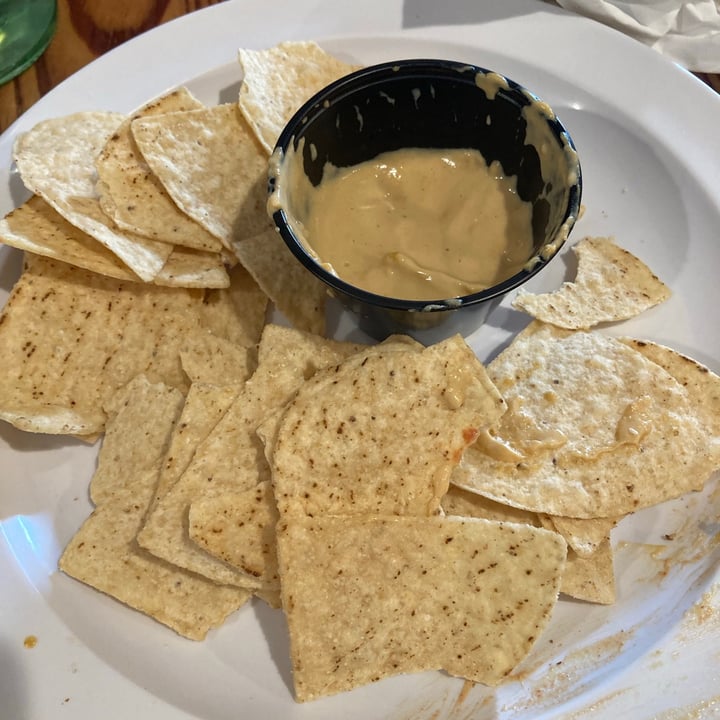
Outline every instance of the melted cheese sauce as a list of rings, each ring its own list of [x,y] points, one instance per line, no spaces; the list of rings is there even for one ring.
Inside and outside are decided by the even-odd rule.
[[[385,153],[372,160],[344,169],[326,165],[321,183],[316,188],[307,181],[292,183],[293,204],[296,209],[295,229],[307,247],[327,269],[349,283],[378,294],[404,299],[423,300],[455,298],[485,289],[519,272],[533,254],[531,205],[517,196],[515,178],[505,177],[498,162],[488,166],[479,151],[463,149],[436,150],[412,148]]]

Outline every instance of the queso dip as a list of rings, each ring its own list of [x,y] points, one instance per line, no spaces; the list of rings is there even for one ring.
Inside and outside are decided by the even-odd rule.
[[[515,177],[504,177],[501,166],[495,162],[488,166],[478,150],[409,148],[384,153],[369,161],[341,169],[326,164],[320,184],[314,187],[302,171],[287,179],[284,201],[291,203],[289,218],[294,231],[309,252],[328,270],[349,283],[373,293],[402,299],[427,300],[459,297],[488,288],[520,271],[533,254],[532,206],[517,196]]]

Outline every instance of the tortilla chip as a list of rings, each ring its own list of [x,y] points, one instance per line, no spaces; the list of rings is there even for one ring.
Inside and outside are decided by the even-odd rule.
[[[204,108],[203,104],[192,96],[186,88],[179,88],[151,102],[123,121],[106,143],[95,162],[99,180],[97,187],[102,209],[118,227],[151,239],[189,248],[218,253],[222,246],[221,242],[178,208],[148,166],[134,141],[130,126],[134,119],[154,116],[169,113]]]
[[[599,519],[585,520],[547,516],[501,504],[477,494],[452,486],[442,500],[442,508],[447,515],[478,518],[500,522],[509,522],[538,527],[560,534],[568,543],[568,554],[561,582],[561,591],[574,598],[602,604],[612,604],[615,600],[615,582],[609,533],[616,523],[615,519]]]
[[[116,416],[110,419],[93,484],[98,505],[68,545],[60,558],[59,566],[62,571],[144,613],[190,639],[202,640],[210,629],[219,625],[249,598],[249,593],[232,588],[222,587],[157,560],[136,546],[134,539],[154,491],[163,443],[182,406],[182,396],[178,391],[161,384],[151,385],[143,378],[137,378],[128,389],[124,401]],[[156,430],[153,444],[147,445],[145,421],[150,411],[164,426]]]
[[[458,335],[448,340],[418,352],[407,346],[375,346],[354,355],[340,365],[307,381],[288,406],[277,433],[272,464],[272,480],[280,514],[404,514],[431,515],[438,511],[440,499],[447,491],[450,473],[480,429],[495,421],[506,406],[474,354]]]
[[[442,500],[442,507],[447,515],[478,518],[500,522],[512,522],[542,528],[561,535],[568,543],[568,554],[561,582],[561,592],[577,599],[604,604],[612,604],[615,600],[615,582],[612,550],[609,539],[610,530],[616,523],[615,519],[600,519],[584,520],[547,516],[501,504],[477,494],[452,486]]]
[[[40,197],[33,195],[28,201],[8,214],[0,223],[0,241],[10,246],[39,255],[54,259],[116,279],[130,281],[141,281],[138,276],[112,252],[94,238],[80,230],[70,223]]]
[[[66,220],[41,198],[33,195],[28,201],[0,221],[0,241],[13,247],[57,260],[116,279],[139,282],[140,278],[113,253],[95,239],[77,228]],[[220,255],[176,247],[172,249],[165,263],[152,282],[159,285],[171,287],[211,287],[220,288],[229,286],[228,275]]]
[[[241,265],[237,265],[228,270],[230,285],[226,292],[213,293],[209,291],[206,295],[208,307],[220,297],[227,298],[230,304],[242,317],[243,332],[234,336],[228,333],[226,329],[229,319],[221,308],[217,308],[210,313],[210,318],[215,321],[211,328],[216,337],[225,338],[239,345],[252,346],[257,344],[265,327],[268,304],[268,298],[258,286],[248,272]]]
[[[595,603],[609,605],[614,603],[616,599],[616,587],[612,548],[610,542],[607,538],[602,542],[594,553],[589,557],[582,557],[573,551],[569,550],[560,588],[561,592],[573,598]]]
[[[598,550],[609,538],[612,530],[621,518],[600,518],[584,519],[563,517],[547,515],[540,515],[541,521],[544,527],[555,531],[562,535],[571,549],[581,558],[588,558],[594,555]]]
[[[260,589],[254,592],[254,595],[260,599],[273,609],[281,609],[281,598],[279,589]]]
[[[196,250],[177,246],[172,251],[165,264],[153,281],[155,284],[170,287],[222,288],[226,288],[231,284],[221,254]]]
[[[540,522],[536,513],[501,504],[473,492],[451,485],[441,501],[441,506],[445,514],[457,516],[478,518],[502,522],[510,522],[540,527]]]
[[[235,306],[234,286],[227,290],[191,290],[117,281],[39,256],[27,255],[27,267],[14,288],[0,318],[0,362],[5,369],[0,384],[0,417],[21,429],[36,432],[89,435],[103,430],[107,418],[102,406],[112,394],[139,373],[145,373],[152,381],[160,381],[186,392],[189,384],[180,364],[179,351],[193,338],[211,332],[239,344],[254,343],[247,330],[254,332],[257,321],[248,316],[247,308]]]
[[[238,588],[223,587],[161,561],[137,547],[134,541],[136,531],[141,526],[148,499],[152,495],[155,476],[150,472],[135,478],[131,496],[123,500],[115,498],[97,508],[67,546],[60,560],[60,569],[67,574],[119,600],[125,604],[150,616],[189,639],[202,640],[210,629],[218,626],[232,613],[246,602],[251,594]]]
[[[255,431],[266,414],[285,404],[304,381],[320,368],[337,363],[359,347],[348,343],[339,343],[275,325],[267,325],[263,333],[258,351],[258,368],[209,436],[197,446],[191,462],[182,475],[156,505],[138,536],[138,542],[153,554],[219,582],[257,588],[261,583],[249,579],[248,575],[205,553],[188,537],[186,521],[191,503],[201,498],[214,498],[255,488],[259,482],[270,479],[270,470],[265,459],[262,444]]]
[[[167,450],[161,466],[154,500],[149,510],[150,513],[175,484],[189,465],[197,448],[213,430],[243,389],[243,384],[214,385],[203,383],[193,383],[188,391],[180,420],[172,433]]]
[[[320,335],[326,334],[326,303],[328,295],[325,285],[303,266],[292,254],[274,228],[270,228],[257,236],[234,243],[233,248],[238,259],[276,306],[296,329]]]
[[[269,466],[272,465],[275,445],[279,428],[283,420],[287,406],[280,406],[266,415],[256,429],[256,433],[262,442],[265,456]],[[409,350],[420,352],[425,347],[409,336],[403,335],[393,335],[385,339],[381,344],[383,349],[391,352],[396,350],[405,351]],[[371,351],[371,346],[364,346],[358,345],[354,351],[359,353]]]
[[[237,493],[227,493],[214,497],[203,497],[192,502],[189,509],[188,530],[190,538],[206,552],[244,573],[259,580],[264,588],[279,588],[275,535],[275,526],[279,518],[270,482],[264,481],[253,488]]]
[[[186,345],[180,349],[180,356],[182,368],[192,383],[208,383],[218,385],[235,384],[242,385],[253,373],[257,364],[255,347],[251,348],[227,341],[223,338],[210,334],[192,337]]]
[[[454,483],[495,500],[537,512],[572,517],[615,517],[701,488],[720,462],[717,438],[709,438],[686,389],[663,369],[617,340],[597,333],[571,332],[535,322],[489,365],[489,374],[510,405],[490,435],[469,449],[453,476]]]
[[[96,189],[97,175],[94,162],[98,154],[125,117],[116,113],[84,112],[42,121],[17,139],[14,149],[14,158],[21,177],[27,188],[41,197],[69,222],[103,244],[144,281],[149,282],[159,273],[170,255],[172,247],[117,228],[101,209]]]
[[[240,49],[239,61],[244,76],[239,95],[239,107],[268,155],[272,152],[278,137],[287,123],[302,104],[327,85],[358,68],[338,60],[325,52],[315,42],[285,42],[266,50],[254,50]]]
[[[232,249],[232,242],[259,233],[270,224],[265,209],[267,193],[267,158],[235,104],[226,104],[209,108],[136,119],[130,123],[133,137],[144,159],[177,206],[222,242],[225,248]]]
[[[450,674],[495,686],[524,658],[548,621],[557,596],[567,549],[560,535],[530,526],[463,518],[375,517],[293,517],[281,521],[278,527],[282,604],[288,621],[296,700],[305,701],[340,692],[396,674],[443,668]]]
[[[512,304],[517,309],[522,310],[542,321],[567,329],[587,329],[603,322],[613,322],[631,318],[671,297],[669,288],[657,278],[643,262],[626,250],[618,246],[609,238],[584,238],[573,247],[578,259],[577,275],[574,282],[566,282],[555,292],[536,295],[520,290]]]
[[[693,406],[707,428],[710,436],[716,444],[720,435],[720,377],[696,360],[665,346],[650,341],[627,338],[620,338],[620,340],[640,353],[646,358],[659,365],[677,380],[685,389]]]
[[[95,505],[99,505],[111,499],[118,493],[126,492],[123,486],[125,476],[139,476],[150,471],[157,473],[169,438],[183,407],[184,397],[179,390],[163,384],[151,384],[144,375],[138,375],[116,393],[104,406],[109,418],[116,418],[116,422],[109,422],[98,457],[98,465],[90,484],[90,498]]]

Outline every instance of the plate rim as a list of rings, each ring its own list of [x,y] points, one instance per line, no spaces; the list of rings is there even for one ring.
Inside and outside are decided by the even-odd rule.
[[[83,84],[85,76],[83,73],[90,75],[98,73],[101,75],[109,71],[117,62],[121,62],[125,54],[136,52],[140,46],[135,42],[149,42],[148,37],[155,31],[151,31],[143,36],[130,41],[116,50],[121,52],[113,51],[117,54],[111,58],[109,54],[103,57],[91,64],[69,79],[74,83]],[[7,136],[14,134],[31,123],[35,121],[33,111],[37,106],[41,109],[34,111],[42,115],[46,110],[46,105],[50,107],[56,102],[56,97],[55,94],[48,103],[40,105],[45,98],[41,99],[37,105],[32,108],[22,116],[5,132],[0,140],[0,162],[2,162],[2,156],[6,141]],[[245,6],[249,3],[239,2],[236,0],[231,0],[231,2],[209,7],[192,14],[171,22],[160,28],[169,35],[175,34],[178,31],[174,25],[178,26],[184,22],[189,25],[193,19],[191,15],[199,15],[203,13],[213,14],[208,11],[217,12],[219,16],[224,14],[217,11],[218,8],[224,8]],[[431,41],[434,27],[426,27],[424,28],[419,28],[409,31],[409,34],[413,35],[418,38],[426,34]],[[675,71],[670,71],[667,65],[663,68],[669,72],[672,79],[673,77],[673,82],[686,82],[678,80],[677,78],[685,77],[685,72],[675,66],[679,72],[674,75]],[[649,59],[652,55],[646,54],[655,52],[638,44],[637,49]],[[181,717],[186,716],[176,707],[167,717]],[[53,93],[58,92],[58,96],[62,98],[64,91],[60,92],[65,84],[64,82],[54,90],[47,97]],[[306,5],[315,7],[323,5],[323,2],[316,2],[316,0],[309,0]],[[347,37],[364,37],[365,33],[349,33]],[[388,36],[393,36],[399,33],[404,34],[402,30],[394,30],[387,33]],[[713,95],[712,103],[716,103],[718,109],[720,109],[720,100]],[[699,102],[703,103],[706,101],[699,99],[706,96],[703,94],[698,94],[695,99]],[[212,68],[206,68],[204,72],[211,72],[220,66],[215,64]],[[4,552],[7,547],[4,537],[0,543]],[[0,567],[3,567],[5,561],[0,553]],[[692,76],[688,76],[695,82],[702,84],[703,83]],[[717,146],[718,154],[717,156],[720,160],[720,145]],[[1,194],[4,195],[7,190],[3,184],[3,190]],[[717,171],[718,179],[720,179],[720,166]],[[713,172],[709,172],[709,177],[713,178]],[[325,39],[333,39],[332,35]],[[608,31],[615,35],[615,31]],[[708,92],[712,93],[712,90],[708,88]],[[526,6],[530,3],[522,3]],[[715,157],[712,153],[709,157]],[[185,80],[190,82],[189,77]],[[184,28],[183,33],[188,29]],[[603,28],[602,32],[608,29]],[[693,87],[688,84],[688,88]],[[257,6],[261,3],[255,3]],[[689,89],[688,92],[694,92]],[[128,108],[129,111],[134,108]],[[536,4],[542,5],[541,2]],[[318,37],[321,42],[322,38]],[[230,13],[226,13],[230,17]],[[464,26],[466,30],[468,26]]]

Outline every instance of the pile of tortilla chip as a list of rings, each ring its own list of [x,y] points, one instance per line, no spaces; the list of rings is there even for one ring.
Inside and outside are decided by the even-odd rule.
[[[369,346],[324,338],[324,290],[290,255],[270,225],[265,210],[266,165],[276,137],[296,108],[316,90],[353,69],[310,43],[286,43],[269,50],[239,52],[244,76],[237,103],[206,107],[181,87],[129,115],[91,112],[45,121],[17,141],[16,166],[33,197],[0,222],[0,240],[25,251],[25,267],[0,317],[0,418],[30,432],[68,434],[102,442],[89,491],[94,510],[61,554],[62,571],[197,641],[254,596],[281,610],[287,620],[296,700],[308,701],[402,673],[433,669],[492,686],[509,677],[545,629],[560,593],[585,601],[609,604],[616,600],[611,531],[626,514],[700,488],[720,465],[720,378],[695,361],[656,343],[604,334],[596,326],[632,317],[669,298],[669,290],[644,263],[606,238],[589,238],[577,243],[578,276],[551,294],[518,294],[514,306],[536,318],[485,368],[460,336],[426,347],[403,335]],[[270,302],[285,315],[292,328],[265,322]]]
[[[616,599],[610,531],[625,515],[699,489],[720,466],[720,378],[696,361],[657,343],[607,335],[591,328],[629,318],[669,298],[669,289],[638,259],[607,238],[586,238],[573,247],[578,258],[577,276],[555,292],[539,295],[520,293],[513,304],[536,317],[488,366],[488,374],[508,404],[508,411],[473,444],[453,473],[451,490],[444,502],[445,510],[477,517],[504,518],[553,529],[567,540],[569,551],[561,588],[564,593],[589,602],[612,603]]]
[[[283,610],[288,624],[296,700],[307,701],[399,674],[434,669],[493,686],[509,676],[543,632],[559,594],[606,605],[616,600],[611,531],[627,513],[699,488],[720,464],[720,379],[699,364],[657,344],[568,329],[535,320],[486,369],[458,336],[426,348],[401,335],[371,347],[342,343],[276,325],[266,325],[253,358],[240,363],[231,345],[183,352],[182,363],[191,383],[183,405],[165,387],[154,389],[171,404],[165,424],[143,406],[147,380],[136,380],[144,391],[123,389],[107,410],[112,415],[90,491],[97,508],[61,557],[62,570],[144,611],[187,637],[200,638],[253,595]],[[587,283],[587,262],[580,264],[577,279],[557,292],[585,298],[571,303],[574,317],[597,317],[609,293],[629,294],[646,266],[622,250],[626,282],[599,283],[590,296],[577,290]],[[618,248],[610,239],[581,240],[575,251],[612,258],[594,262],[593,273],[614,275]],[[156,451],[134,458],[147,430],[137,417],[152,417]],[[156,606],[155,574],[175,580],[167,602]],[[187,577],[199,584],[200,605],[184,600]],[[668,289],[655,278],[654,298],[660,303]],[[636,313],[649,306],[645,289],[635,303]],[[616,311],[627,317],[629,301]],[[129,475],[120,469],[140,465]]]
[[[95,509],[59,560],[61,570],[154,617],[188,638],[199,639],[253,595],[284,611],[289,626],[296,697],[302,702],[396,674],[434,669],[496,685],[523,659],[543,630],[557,601],[566,554],[566,542],[556,531],[513,522],[449,516],[441,508],[453,472],[467,448],[505,412],[505,403],[470,348],[457,336],[427,349],[406,337],[392,337],[378,345],[360,347],[268,323],[243,379],[236,353],[229,344],[213,346],[206,372],[195,364],[188,394],[138,375],[105,405],[109,419],[90,493]],[[191,352],[183,355],[183,366],[189,374]]]
[[[166,94],[127,116],[112,112],[89,111],[45,120],[17,138],[13,154],[19,174],[32,197],[0,221],[0,241],[26,252],[25,268],[0,318],[0,363],[9,370],[0,386],[0,417],[25,430],[93,437],[104,428],[107,415],[103,407],[110,396],[140,372],[185,392],[188,386],[179,361],[179,351],[207,333],[249,347],[257,343],[270,299],[295,327],[321,335],[325,330],[325,287],[296,262],[272,226],[265,209],[268,161],[273,139],[292,111],[320,88],[353,69],[310,43],[287,43],[271,50],[241,53],[244,76],[239,102],[206,107],[182,87]],[[272,111],[247,102],[274,92],[281,101]]]

